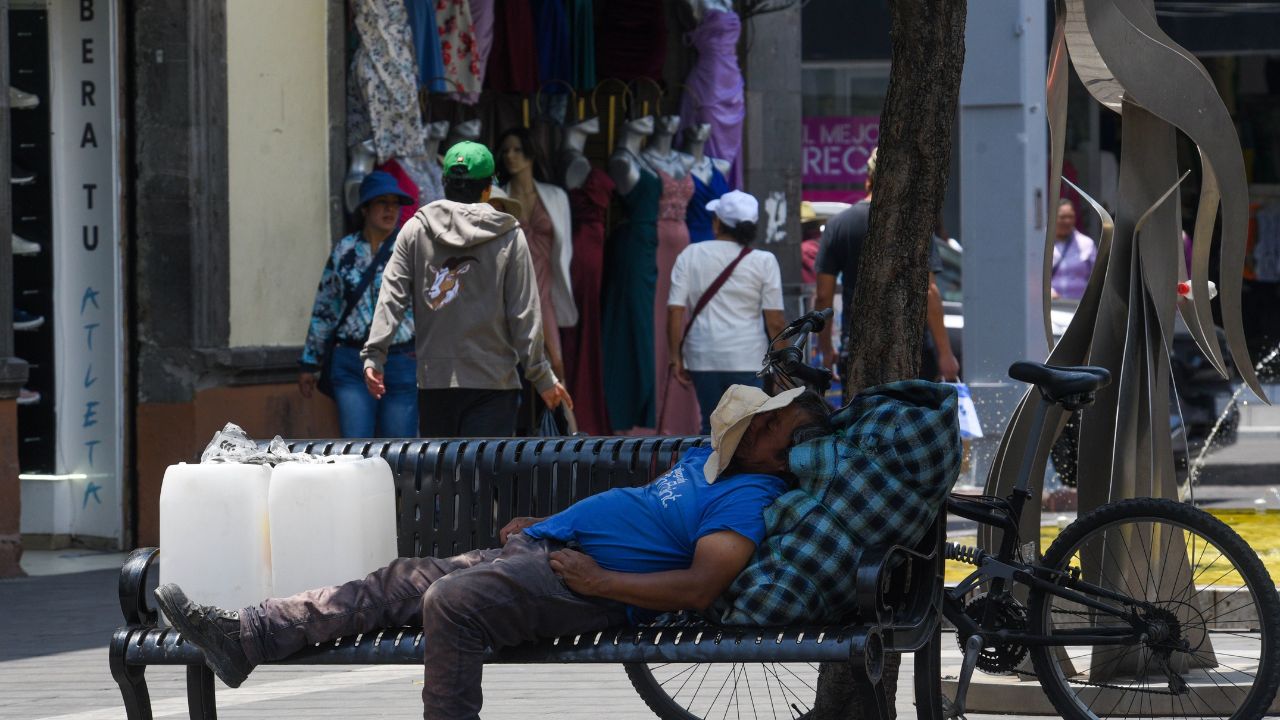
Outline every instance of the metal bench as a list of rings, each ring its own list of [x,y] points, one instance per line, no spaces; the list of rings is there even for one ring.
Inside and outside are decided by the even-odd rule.
[[[683,451],[706,442],[706,438],[561,438],[486,440],[296,441],[294,451],[385,457],[394,472],[398,502],[398,551],[401,556],[446,556],[498,544],[498,532],[511,517],[550,515],[585,497],[616,487],[645,485],[672,465]],[[613,628],[593,634],[558,638],[492,653],[490,663],[630,663],[732,663],[849,662],[856,675],[878,689],[885,651],[917,651],[916,694],[922,716],[938,717],[938,642],[945,521],[941,515],[934,528],[917,548],[894,547],[865,552],[858,573],[857,619],[845,624],[779,628],[727,627],[696,623]],[[172,629],[159,627],[147,581],[159,548],[133,550],[122,569],[118,591],[126,625],[113,632],[109,663],[130,720],[150,720],[152,713],[144,674],[148,665],[186,665],[190,717],[216,719],[214,676],[204,664],[201,652]],[[341,665],[422,663],[422,634],[411,627],[390,629],[313,646],[275,664]]]

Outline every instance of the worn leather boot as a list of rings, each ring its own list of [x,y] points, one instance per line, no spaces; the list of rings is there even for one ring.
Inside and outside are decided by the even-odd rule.
[[[236,688],[245,680],[253,668],[240,644],[240,621],[238,612],[193,603],[176,584],[168,583],[156,589],[155,596],[166,617],[174,628],[180,632],[185,640],[195,645],[203,652],[207,666],[229,687]]]

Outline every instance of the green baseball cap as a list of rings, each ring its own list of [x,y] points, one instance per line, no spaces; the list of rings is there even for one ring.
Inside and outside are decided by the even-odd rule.
[[[485,145],[470,141],[462,141],[449,148],[445,155],[444,165],[446,174],[456,177],[464,177],[472,179],[488,179],[494,175],[495,165],[492,154]]]

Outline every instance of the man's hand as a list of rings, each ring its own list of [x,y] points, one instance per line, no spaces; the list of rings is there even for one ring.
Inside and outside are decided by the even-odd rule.
[[[298,384],[299,390],[302,396],[307,399],[311,398],[316,387],[317,383],[317,374],[309,371],[304,371],[299,374]]]
[[[960,368],[958,360],[954,354],[950,352],[939,352],[937,359],[939,374],[940,379],[946,382],[958,382]]]
[[[827,334],[820,334],[819,339],[819,351],[822,357],[822,366],[831,371],[834,375],[838,375],[839,369],[838,357],[831,337]]]
[[[572,399],[562,383],[557,382],[553,387],[541,393],[541,397],[547,408],[553,410],[559,406],[561,402],[564,402],[567,408],[572,410],[574,406]]]
[[[540,522],[546,518],[526,517],[518,517],[514,518],[501,529],[499,535],[500,544],[505,546],[511,535],[517,534],[531,526]]]
[[[565,581],[570,590],[583,595],[592,596],[602,596],[602,589],[607,574],[590,556],[567,548],[550,553],[549,563],[554,573]]]
[[[372,368],[365,368],[365,380],[368,391],[375,399],[380,399],[384,396],[386,392],[383,373]]]

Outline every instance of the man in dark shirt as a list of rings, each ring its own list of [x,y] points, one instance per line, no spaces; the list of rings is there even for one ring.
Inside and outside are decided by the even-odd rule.
[[[869,230],[869,216],[876,170],[877,152],[874,148],[867,163],[866,198],[830,219],[822,235],[816,266],[817,276],[815,310],[832,308],[837,276],[841,276],[843,301],[841,319],[842,353],[852,353],[854,349],[849,346],[849,333],[852,321],[852,301],[858,274],[861,251]],[[927,313],[927,331],[923,341],[921,375],[927,379],[959,380],[959,364],[951,348],[945,325],[941,295],[935,280],[935,273],[941,271],[941,260],[937,250],[935,238],[931,243]],[[833,371],[837,369],[837,358],[832,337],[832,324],[828,323],[820,335],[819,346],[824,365]]]

